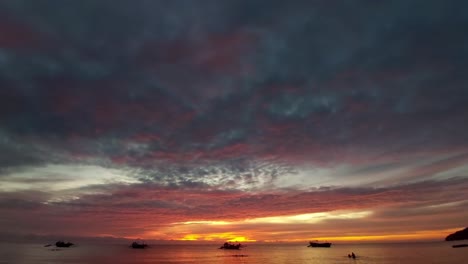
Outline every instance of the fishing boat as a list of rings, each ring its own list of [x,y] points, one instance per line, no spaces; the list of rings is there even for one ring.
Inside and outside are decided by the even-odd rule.
[[[219,249],[230,249],[239,250],[241,246],[241,244],[240,243],[236,244],[232,244],[232,243],[225,242]]]
[[[325,242],[324,243],[314,242],[310,241],[308,247],[323,247],[327,248],[331,247],[331,244],[333,243]]]
[[[74,245],[74,244],[70,242],[58,241],[55,243],[56,248],[57,247],[69,247]]]
[[[140,242],[134,241],[131,245],[132,248],[137,249],[143,249],[149,246],[145,243],[144,242]]]

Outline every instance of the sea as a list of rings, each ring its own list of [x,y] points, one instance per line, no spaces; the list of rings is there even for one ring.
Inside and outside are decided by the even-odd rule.
[[[331,248],[310,248],[305,244],[259,244],[251,243],[239,250],[228,250],[218,249],[219,245],[198,244],[180,245],[153,245],[145,249],[133,249],[124,244],[81,244],[68,248],[45,247],[41,244],[0,243],[0,264],[57,264],[68,263],[72,264],[93,263],[107,264],[146,263],[217,263],[228,264],[295,263],[337,264],[341,263],[350,264],[365,263],[380,264],[459,264],[468,264],[468,247],[460,248],[452,248],[451,245],[458,243],[444,242],[419,243],[352,244],[333,244]],[[352,259],[347,256],[353,251],[358,258]]]

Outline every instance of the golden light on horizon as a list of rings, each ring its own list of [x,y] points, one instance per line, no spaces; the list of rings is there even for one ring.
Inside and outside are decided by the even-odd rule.
[[[234,237],[234,238],[227,240],[230,242],[254,242],[257,240],[252,240],[245,237]]]
[[[278,216],[257,218],[249,219],[242,222],[247,223],[263,223],[276,224],[309,223],[316,223],[330,219],[349,219],[364,218],[372,214],[372,211],[361,211],[357,212],[353,211],[335,211],[333,212],[324,212],[304,214],[284,216]]]
[[[200,235],[193,234],[190,234],[186,235],[182,238],[179,240],[190,241],[194,241],[199,239],[200,237]]]
[[[421,231],[417,231],[409,233],[401,234],[381,234],[371,235],[373,234],[365,235],[348,236],[322,237],[310,238],[307,240],[322,240],[335,241],[352,242],[361,241],[365,242],[376,241],[392,241],[427,240],[435,239],[438,240],[444,237],[446,234],[456,232],[460,228],[455,228],[453,229],[433,230]]]
[[[197,234],[188,234],[183,237],[184,238],[177,239],[175,240],[190,241],[197,241],[201,240],[206,241],[215,241],[220,240],[232,242],[255,242],[256,240],[248,238],[248,237],[233,233],[229,232],[225,232],[227,233],[219,233]]]
[[[281,242],[291,243],[317,240],[321,241],[340,242],[375,242],[379,241],[383,242],[402,241],[434,240],[438,240],[446,234],[455,232],[460,228],[455,228],[453,229],[434,230],[420,231],[416,231],[408,233],[392,234],[378,234],[338,236],[312,237],[306,237],[302,238],[298,237],[290,238],[285,237],[279,241]],[[210,241],[218,241],[220,240],[232,242],[255,242],[259,240],[253,239],[230,232],[226,232],[224,233],[189,234],[178,240],[193,241],[197,240]],[[261,242],[278,242],[278,240],[262,239]]]
[[[267,217],[251,218],[243,220],[233,221],[209,221],[205,220],[201,221],[196,221],[176,222],[172,225],[243,225],[264,223],[265,224],[289,224],[296,223],[300,224],[311,223],[316,223],[327,220],[332,219],[351,219],[364,218],[372,214],[373,212],[369,210],[365,211],[359,211],[339,210],[341,211],[324,212],[312,213],[295,215],[275,216]]]
[[[297,243],[312,240],[325,240],[333,242],[355,242],[400,241],[437,240],[449,233],[456,231],[456,229],[436,230],[410,230],[398,233],[374,230],[369,232],[361,231],[357,233],[348,232],[342,233],[331,230],[320,229],[323,222],[336,220],[345,221],[349,220],[358,221],[365,223],[365,219],[374,213],[370,210],[361,211],[341,210],[337,211],[293,215],[264,217],[237,220],[233,221],[219,220],[214,221],[204,220],[194,220],[183,222],[175,222],[169,227],[163,230],[159,230],[158,233],[153,232],[150,236],[169,239],[185,241],[216,241],[247,242],[264,241],[262,242],[276,241]],[[288,231],[292,226],[297,226]],[[326,222],[324,226],[330,226]],[[315,228],[316,232],[312,232]]]
[[[176,222],[171,225],[170,229],[170,233],[176,233],[183,234],[182,237],[174,238],[176,240],[192,241],[196,240],[201,241],[212,241],[219,240],[245,242],[251,242],[259,240],[268,240],[269,238],[256,232],[262,230],[257,230],[259,226],[265,225],[281,227],[285,225],[304,224],[315,224],[323,221],[335,219],[341,219],[339,220],[364,218],[374,213],[371,211],[361,211],[339,210],[341,211],[324,212],[304,214],[280,216],[263,217],[232,221],[221,221],[195,220],[183,222]],[[295,239],[299,241],[299,239],[285,236],[282,240],[287,241],[291,239]],[[252,235],[257,237],[252,239]],[[308,239],[305,237],[300,240]],[[272,232],[276,234],[279,232]],[[244,232],[250,230],[246,233]]]

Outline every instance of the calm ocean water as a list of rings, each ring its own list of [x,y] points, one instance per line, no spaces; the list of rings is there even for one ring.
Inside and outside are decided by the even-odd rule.
[[[0,263],[37,264],[74,263],[72,264],[91,263],[117,264],[122,263],[222,263],[226,264],[237,263],[250,263],[254,264],[265,263],[315,263],[319,264],[334,263],[352,263],[393,264],[398,263],[419,264],[438,263],[443,264],[468,263],[468,248],[452,248],[451,245],[456,243],[440,242],[434,243],[379,244],[337,244],[329,248],[309,248],[305,245],[277,244],[251,244],[240,250],[223,250],[217,249],[217,245],[154,245],[146,249],[131,249],[126,245],[90,244],[57,250],[46,248],[39,244],[20,244],[0,243]],[[355,252],[358,258],[354,260],[347,257],[349,252]]]

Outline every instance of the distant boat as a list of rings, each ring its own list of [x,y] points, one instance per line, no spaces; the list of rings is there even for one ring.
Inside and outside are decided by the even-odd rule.
[[[57,247],[69,247],[74,245],[74,244],[70,242],[58,241],[55,243],[56,248]]]
[[[453,248],[468,247],[468,244],[458,244],[456,245],[452,245]]]
[[[332,243],[327,242],[323,243],[315,242],[310,241],[308,247],[324,247],[328,248],[332,246],[331,245]]]
[[[240,243],[236,244],[234,244],[226,242],[227,243],[225,243],[218,249],[230,249],[239,250],[241,246],[241,244]]]
[[[139,249],[143,249],[149,246],[146,243],[142,242],[136,242],[136,241],[132,243],[131,246],[132,248]]]

